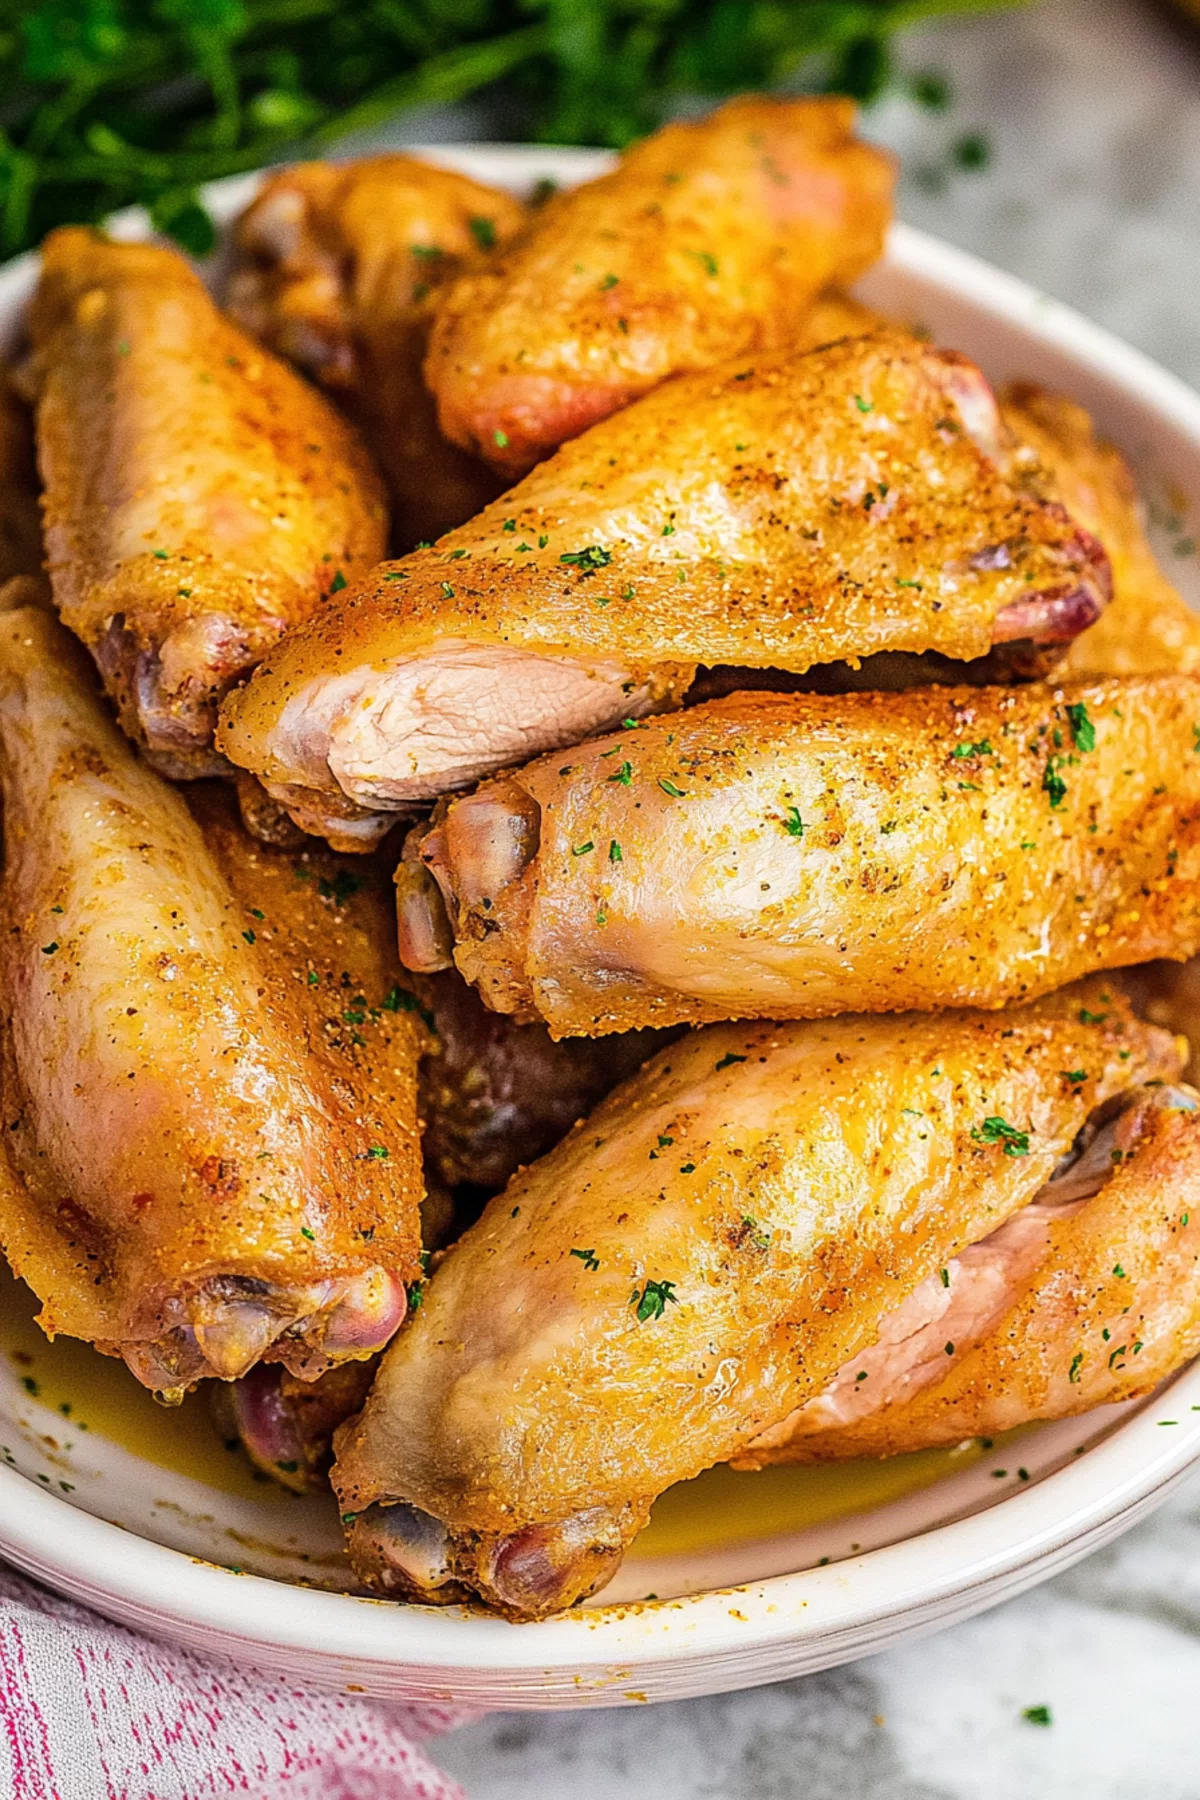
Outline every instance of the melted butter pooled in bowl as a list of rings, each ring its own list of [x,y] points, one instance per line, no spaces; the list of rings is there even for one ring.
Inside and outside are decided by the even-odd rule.
[[[192,1480],[216,1493],[263,1505],[296,1507],[296,1498],[259,1473],[217,1431],[204,1389],[188,1395],[180,1407],[162,1408],[119,1360],[102,1356],[81,1341],[63,1337],[50,1341],[35,1323],[38,1303],[27,1287],[0,1265],[0,1351],[32,1398],[62,1421],[62,1437],[106,1439],[148,1464]],[[985,1452],[974,1442],[953,1449],[928,1451],[889,1459],[821,1465],[781,1465],[753,1473],[718,1467],[669,1489],[657,1502],[649,1524],[626,1560],[633,1563],[681,1558],[798,1533],[892,1503],[969,1467]]]
[[[161,1407],[120,1360],[101,1355],[81,1340],[61,1336],[50,1341],[35,1322],[39,1302],[25,1285],[14,1278],[0,1260],[0,1351],[14,1368],[28,1393],[62,1420],[63,1431],[108,1439],[145,1461],[222,1492],[261,1502],[292,1499],[283,1489],[255,1472],[241,1454],[226,1447],[211,1417],[206,1392],[190,1393],[179,1408]]]

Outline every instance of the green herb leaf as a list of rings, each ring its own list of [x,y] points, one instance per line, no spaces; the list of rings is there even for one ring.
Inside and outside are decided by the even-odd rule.
[[[593,545],[577,551],[563,553],[559,558],[560,564],[573,565],[586,572],[598,570],[610,564],[612,560],[611,552],[599,546]]]
[[[993,1115],[985,1118],[981,1126],[972,1129],[970,1135],[974,1140],[988,1144],[1002,1144],[1005,1155],[1022,1157],[1030,1153],[1030,1134],[1019,1130],[1001,1117]]]
[[[676,1283],[668,1280],[648,1280],[640,1294],[636,1288],[629,1303],[637,1306],[636,1316],[639,1323],[645,1323],[662,1317],[668,1304],[679,1304],[675,1291]]]
[[[1067,704],[1066,711],[1075,747],[1082,753],[1094,751],[1096,742],[1094,723],[1089,716],[1085,702]]]

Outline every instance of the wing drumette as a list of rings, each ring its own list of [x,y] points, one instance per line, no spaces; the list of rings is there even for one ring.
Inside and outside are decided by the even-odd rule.
[[[1200,1351],[1200,1096],[1193,1088],[1155,1084],[1131,1093],[1119,1114],[1103,1123],[1023,1210],[929,1276],[883,1321],[876,1341],[850,1360],[823,1392],[754,1440],[735,1461],[739,1467],[896,1454],[1000,1433],[1035,1421],[1060,1418],[1145,1394]]]
[[[70,228],[52,233],[43,247],[41,280],[30,310],[39,461],[45,488],[46,539],[54,597],[62,618],[93,653],[128,731],[174,776],[201,774],[220,766],[210,747],[216,704],[277,638],[384,553],[386,525],[380,482],[352,429],[307,383],[225,320],[182,255],[150,244],[112,242],[89,230]]]
[[[301,825],[352,843],[378,814],[412,807],[495,769],[678,701],[701,663],[804,672],[814,665],[902,649],[972,659],[996,644],[1064,642],[1097,617],[1109,593],[1104,552],[1054,504],[1021,493],[1011,479],[1011,445],[982,374],[963,359],[889,331],[676,380],[570,444],[467,526],[364,582],[284,641],[225,708],[219,742],[234,762],[258,775]]]
[[[1200,680],[1185,675],[1012,689],[937,689],[838,698],[747,694],[700,706],[532,763],[449,803],[409,840],[400,872],[402,959],[428,969],[452,955],[494,1008],[546,1020],[557,1036],[735,1016],[814,1017],[854,1010],[1001,1004],[1045,992],[1077,976],[1161,956],[1183,959],[1200,948]]]
[[[731,357],[788,343],[823,287],[851,282],[880,255],[890,215],[895,166],[886,154],[853,138],[854,108],[847,100],[744,97],[703,121],[673,124],[628,152],[614,172],[550,200],[489,271],[462,276],[440,306],[425,367],[446,435],[515,476],[559,445],[676,373],[711,367]]]
[[[196,791],[194,816],[179,794],[143,766],[108,717],[75,645],[49,615],[26,608],[0,617],[0,712],[6,865],[0,895],[5,1143],[16,1173],[0,1203],[0,1236],[12,1264],[41,1298],[46,1331],[82,1337],[123,1358],[147,1386],[175,1393],[203,1375],[239,1376],[263,1356],[306,1376],[373,1351],[389,1338],[405,1312],[405,1282],[418,1272],[420,1169],[415,1082],[421,1028],[394,979],[388,912],[379,886],[320,855],[282,855],[253,844],[233,821],[228,791]]]
[[[1005,1014],[960,1013],[707,1028],[666,1049],[538,1164],[520,1174],[440,1263],[416,1316],[389,1350],[361,1417],[340,1432],[334,1476],[358,1573],[380,1591],[436,1600],[476,1593],[516,1618],[544,1615],[603,1585],[664,1487],[736,1455],[827,1387],[920,1285],[1039,1196],[1088,1123],[1148,1080],[1173,1080],[1182,1056],[1172,1038],[1136,1021],[1125,1001],[1094,981]]]
[[[307,162],[270,175],[234,229],[236,263],[226,293],[230,313],[246,330],[303,368],[339,397],[360,426],[391,489],[394,549],[402,551],[460,524],[495,496],[501,484],[482,462],[450,444],[438,430],[435,405],[420,373],[433,309],[446,282],[466,265],[486,265],[488,250],[510,238],[525,218],[525,209],[511,195],[410,157],[392,154],[343,163]]]

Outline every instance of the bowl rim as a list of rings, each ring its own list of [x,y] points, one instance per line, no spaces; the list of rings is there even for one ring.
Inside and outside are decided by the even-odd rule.
[[[974,1513],[831,1565],[666,1600],[588,1609],[523,1627],[464,1608],[432,1608],[320,1591],[232,1570],[163,1546],[70,1505],[10,1468],[0,1466],[0,1551],[12,1564],[91,1605],[162,1637],[180,1635],[254,1663],[306,1656],[306,1673],[346,1687],[348,1673],[405,1669],[433,1696],[471,1675],[596,1683],[616,1702],[646,1697],[626,1688],[635,1670],[652,1673],[677,1658],[692,1664],[733,1657],[738,1685],[794,1672],[769,1658],[800,1642],[833,1645],[819,1667],[984,1607],[1081,1557],[1155,1505],[1200,1457],[1200,1367],[1186,1368],[1064,1467]],[[1079,369],[1125,391],[1200,450],[1200,396],[1140,352],[1020,279],[912,226],[897,222],[891,231],[884,265],[1059,353]],[[567,181],[600,173],[612,160],[606,152],[504,144],[414,146],[414,154],[504,185],[558,170]],[[32,252],[0,270],[0,329],[11,324],[35,274]],[[204,195],[221,224],[247,201],[264,172],[215,183]],[[120,235],[146,235],[145,215],[131,209],[111,222]]]

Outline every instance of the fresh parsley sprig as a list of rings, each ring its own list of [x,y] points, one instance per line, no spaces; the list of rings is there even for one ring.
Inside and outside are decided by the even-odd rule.
[[[929,15],[993,10],[1022,0],[656,0],[279,0],[44,0],[32,6],[7,0],[0,11],[0,255],[13,254],[64,221],[90,222],[134,201],[148,205],[157,225],[197,255],[211,248],[214,229],[195,191],[204,182],[297,155],[320,154],[352,132],[374,128],[415,106],[454,102],[505,85],[529,136],[548,142],[623,145],[660,122],[678,100],[800,80],[870,98],[887,84],[891,35]]]

